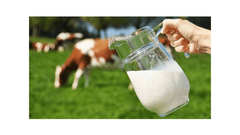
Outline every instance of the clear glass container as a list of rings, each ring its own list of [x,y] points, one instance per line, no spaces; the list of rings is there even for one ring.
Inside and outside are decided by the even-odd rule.
[[[122,59],[123,65],[130,79],[134,89],[140,101],[145,108],[150,111],[155,112],[160,116],[163,117],[172,112],[187,104],[189,100],[188,96],[190,88],[189,82],[185,74],[177,62],[173,60],[173,59],[160,42],[159,42],[157,37],[160,32],[157,29],[157,34],[148,26],[137,30],[126,36],[114,36],[110,38],[109,47],[111,49],[116,49],[120,58]]]

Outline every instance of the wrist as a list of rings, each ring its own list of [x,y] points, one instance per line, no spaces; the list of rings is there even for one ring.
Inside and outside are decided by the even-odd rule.
[[[211,54],[211,31],[203,28],[198,27],[200,28],[200,29],[197,35],[197,45],[196,47],[199,53],[206,53]]]

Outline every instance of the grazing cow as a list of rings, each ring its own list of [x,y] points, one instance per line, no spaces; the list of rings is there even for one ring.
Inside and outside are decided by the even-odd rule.
[[[74,76],[74,81],[72,85],[73,90],[77,88],[79,79],[84,73],[85,77],[85,87],[87,87],[89,83],[89,79],[87,73],[88,68],[92,66],[99,66],[106,63],[107,62],[114,62],[117,54],[118,53],[114,50],[109,50],[108,45],[108,39],[85,39],[81,41],[80,41],[75,44],[73,49],[70,55],[62,66],[58,66],[56,67],[55,76],[55,80],[54,85],[56,89],[66,83],[68,78],[71,73],[71,72],[76,70],[76,72]]]
[[[165,36],[162,36],[158,37],[159,41],[160,42],[164,45],[166,49],[171,56],[172,57],[173,57],[172,52],[172,48],[170,44],[170,40],[167,40],[169,39]]]
[[[65,41],[66,40],[73,40],[79,38],[79,39],[83,37],[83,34],[81,33],[73,33],[63,32],[58,34],[56,39],[59,40]]]
[[[43,52],[48,52],[50,50],[55,50],[55,44],[50,44],[52,43],[46,44],[44,44],[40,42],[33,42],[35,43],[29,42],[29,49],[33,49],[39,51],[37,52],[45,51]]]
[[[79,41],[82,37],[83,39],[83,34],[81,33],[74,33],[62,32],[57,35],[55,45],[56,43],[56,49],[59,49],[57,50],[62,51],[60,50],[64,48],[63,47],[63,46],[68,47],[70,43],[74,43],[73,44],[77,42],[75,41]],[[62,45],[62,48],[60,48],[58,47],[61,47]]]

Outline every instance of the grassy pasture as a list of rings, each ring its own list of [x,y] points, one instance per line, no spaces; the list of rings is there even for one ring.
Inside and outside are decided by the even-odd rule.
[[[199,55],[191,55],[189,59],[186,59],[182,53],[176,53],[174,50],[174,58],[182,68],[189,79],[190,85],[190,95],[189,93],[190,102],[185,106],[163,118],[152,112],[150,112],[143,107],[137,97],[134,91],[128,90],[129,80],[126,72],[120,69],[105,69],[97,68],[91,69],[90,78],[90,86],[84,89],[84,76],[80,77],[78,89],[72,91],[71,87],[73,80],[74,74],[71,75],[66,85],[58,89],[54,89],[54,77],[56,65],[62,65],[71,52],[72,51],[58,52],[39,53],[30,49],[29,56],[29,118],[32,119],[211,119],[211,56],[207,54]],[[30,37],[30,41],[34,42],[39,41],[45,43],[54,42],[56,39],[36,37]]]

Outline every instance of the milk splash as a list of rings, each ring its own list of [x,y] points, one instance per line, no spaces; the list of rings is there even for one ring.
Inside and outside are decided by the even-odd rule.
[[[177,63],[173,60],[168,65],[166,68],[162,69],[158,69],[158,67],[154,68],[150,70],[130,71],[126,71],[132,83],[136,93],[140,101],[144,107],[150,111],[155,112],[160,116],[162,117],[174,111],[187,104],[189,101],[188,95],[190,87],[189,82],[185,74]]]

